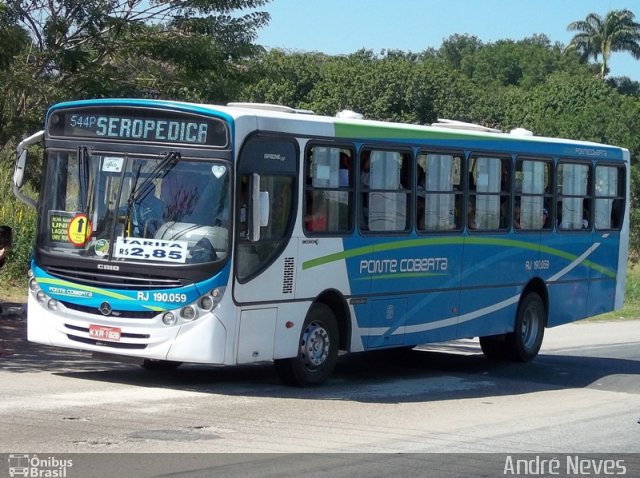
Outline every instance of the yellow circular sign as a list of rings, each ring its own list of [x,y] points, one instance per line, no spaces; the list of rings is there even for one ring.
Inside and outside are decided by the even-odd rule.
[[[91,237],[92,231],[91,223],[86,214],[77,214],[69,223],[67,231],[69,241],[76,246],[84,246]]]

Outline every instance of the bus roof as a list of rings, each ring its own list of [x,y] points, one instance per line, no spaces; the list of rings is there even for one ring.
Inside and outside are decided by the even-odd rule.
[[[231,103],[227,105],[202,104],[167,100],[124,98],[105,98],[64,102],[52,106],[47,114],[62,108],[98,106],[121,106],[162,108],[206,115],[222,116],[237,123],[245,123],[246,127],[266,131],[284,131],[296,134],[313,136],[322,135],[362,141],[420,142],[425,141],[444,147],[454,147],[464,149],[481,141],[485,148],[520,151],[528,142],[539,153],[619,159],[628,154],[627,149],[594,142],[540,136],[536,136],[525,130],[517,129],[510,134],[495,129],[453,120],[439,120],[435,125],[422,125],[381,121],[359,118],[357,114],[337,117],[318,115],[308,110],[301,110],[279,105],[255,103]]]

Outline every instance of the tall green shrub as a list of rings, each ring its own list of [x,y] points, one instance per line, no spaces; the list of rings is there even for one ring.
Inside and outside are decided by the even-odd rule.
[[[13,246],[7,261],[0,271],[0,283],[6,284],[7,282],[17,284],[26,283],[30,257],[35,236],[36,222],[36,211],[16,199],[12,190],[12,158],[4,152],[0,162],[3,166],[0,170],[0,224],[10,226],[13,230]]]

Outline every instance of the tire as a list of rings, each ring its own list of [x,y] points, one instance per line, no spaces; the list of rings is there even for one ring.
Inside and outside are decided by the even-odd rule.
[[[486,358],[493,360],[505,360],[506,356],[505,335],[496,335],[492,336],[480,337],[480,344],[482,351]]]
[[[298,355],[292,358],[275,360],[276,371],[281,379],[285,384],[303,387],[320,384],[327,380],[333,371],[338,357],[339,336],[336,318],[330,308],[323,304],[314,304],[309,311],[303,325],[299,342]]]
[[[537,355],[541,347],[544,335],[544,331],[547,320],[545,306],[540,296],[533,292],[526,295],[519,305],[515,325],[514,332],[506,335],[504,344],[506,353],[509,360],[520,362],[528,362],[534,359]]]
[[[141,365],[141,367],[147,370],[156,371],[165,371],[174,370],[181,366],[183,362],[178,362],[163,360],[148,359],[144,359]]]

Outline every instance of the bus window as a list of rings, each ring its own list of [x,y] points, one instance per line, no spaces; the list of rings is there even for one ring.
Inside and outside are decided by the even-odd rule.
[[[549,229],[553,226],[550,214],[552,195],[550,185],[550,161],[522,159],[516,163],[515,182],[515,189],[516,193],[514,209],[513,229],[532,230]]]
[[[347,148],[320,146],[315,145],[308,150],[306,161],[306,173],[304,207],[304,224],[305,232],[312,234],[338,234],[352,231],[353,191],[352,149]]]
[[[411,189],[411,180],[409,172],[410,158],[409,154],[396,151],[366,150],[361,153],[360,171],[361,193],[361,228],[366,231],[376,231],[397,232],[409,230],[409,218],[407,214]]]
[[[590,181],[590,167],[586,164],[565,163],[559,164],[557,175],[558,201],[559,201],[557,212],[558,216],[559,229],[564,230],[582,230],[591,228],[588,192],[588,185]]]
[[[448,154],[421,153],[417,159],[417,189],[416,202],[417,228],[421,231],[441,231],[458,229],[461,225],[460,216],[462,198],[461,181],[461,157]]]
[[[479,156],[471,158],[468,213],[468,222],[467,226],[471,229],[486,230],[506,229],[506,220],[505,213],[508,209],[508,201],[510,193],[510,175],[509,160],[495,157]]]
[[[624,212],[624,169],[620,167],[597,165],[595,171],[595,225],[596,229],[620,229]]]

